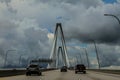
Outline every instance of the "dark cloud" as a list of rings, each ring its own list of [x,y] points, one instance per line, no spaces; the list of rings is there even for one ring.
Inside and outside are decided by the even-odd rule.
[[[10,0],[0,0],[0,2],[10,3],[12,1]]]
[[[94,40],[99,43],[107,43],[114,44],[119,43],[120,35],[119,36],[120,30],[119,32],[120,28],[119,25],[120,27],[120,25],[117,20],[113,17],[109,16],[104,16],[105,13],[110,13],[108,12],[106,12],[105,9],[103,11],[103,6],[99,6],[95,8],[93,7],[91,7],[85,10],[85,12],[78,11],[79,15],[78,13],[77,18],[75,14],[74,16],[76,17],[74,17],[75,19],[69,21],[65,24],[64,25],[65,28],[64,29],[65,35],[68,39],[69,40],[73,38],[74,38],[81,41],[86,42],[92,42],[90,41]],[[114,7],[115,6],[111,4],[111,6],[110,4],[111,7],[112,5],[114,9],[118,9],[118,7]],[[104,7],[104,8],[108,8],[110,6],[105,6]],[[118,6],[120,6],[119,4],[115,4]],[[111,14],[114,14],[114,13],[111,12]],[[116,14],[120,12],[118,11],[119,12],[115,13]],[[120,16],[118,15],[117,15],[118,17]],[[109,9],[107,10],[109,11]]]
[[[59,7],[62,3],[76,5],[82,5],[88,8],[88,7],[93,6],[95,7],[99,5],[103,4],[102,0],[88,0],[90,1],[86,0],[56,0],[58,1],[54,0],[34,0],[37,2],[50,3],[54,3],[52,4],[56,3],[60,4],[58,5]]]
[[[41,57],[41,54],[43,58],[44,57],[48,58],[50,53],[49,54],[51,47],[50,49],[50,45],[49,40],[47,36],[48,32],[47,29],[35,28],[34,27],[28,28],[23,29],[20,27],[19,27],[21,23],[18,25],[14,24],[12,21],[6,20],[0,20],[0,53],[1,57],[0,58],[4,59],[3,60],[2,62],[1,60],[1,64],[3,64],[5,56],[7,50],[16,50],[16,53],[11,55],[10,54],[8,59],[7,65],[13,64],[15,64],[11,66],[19,65],[18,64],[19,60],[18,59],[20,55],[24,55],[24,57],[33,57],[31,58],[37,57],[37,58]],[[26,65],[24,64],[28,62],[21,62],[21,64]],[[24,59],[23,57],[23,59],[27,61],[27,59]],[[12,59],[10,56],[13,56]],[[24,26],[22,27],[24,28]]]
[[[5,51],[9,49],[15,49],[19,52],[18,53],[17,55],[12,55],[19,57],[23,52],[25,56],[22,61],[23,61],[22,64],[26,63],[28,63],[24,61],[29,57],[37,57],[35,56],[49,57],[52,45],[52,39],[50,40],[51,37],[48,37],[48,34],[53,34],[49,32],[54,32],[54,30],[56,22],[62,22],[66,41],[68,45],[74,45],[74,46],[85,43],[91,43],[87,45],[91,45],[93,43],[90,41],[95,40],[100,46],[100,44],[104,44],[104,48],[100,49],[101,56],[102,60],[101,62],[103,67],[104,66],[117,65],[119,62],[119,55],[117,55],[118,52],[119,54],[119,50],[116,50],[116,55],[118,56],[114,56],[114,50],[110,48],[109,51],[111,52],[106,52],[106,48],[113,45],[108,45],[109,44],[114,44],[114,45],[115,46],[111,48],[116,48],[116,45],[120,43],[120,27],[116,19],[112,17],[108,16],[104,16],[104,13],[107,13],[114,14],[119,17],[120,9],[119,10],[120,5],[118,1],[118,3],[110,4],[106,4],[101,0],[50,0],[0,0],[0,8],[1,6],[0,13],[0,47],[1,55],[2,57],[4,52]],[[94,49],[93,45],[88,52],[92,54],[92,53],[96,52],[92,49]],[[80,53],[78,52],[80,51],[75,49],[75,52],[74,50],[72,51],[74,52],[69,54],[71,55],[74,53]],[[113,58],[108,57],[106,58],[102,57],[102,54],[106,56],[113,56]],[[18,63],[17,59],[14,63],[13,61],[14,65]],[[107,58],[110,62],[104,62]],[[60,15],[61,19],[57,19]],[[2,59],[4,58],[0,57]],[[72,56],[71,59],[73,59]],[[113,63],[116,62],[115,64]]]

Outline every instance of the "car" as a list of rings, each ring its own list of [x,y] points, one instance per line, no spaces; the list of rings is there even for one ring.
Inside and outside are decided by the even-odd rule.
[[[79,72],[83,72],[85,75],[86,71],[86,68],[84,64],[77,64],[75,67],[75,73],[77,74]]]
[[[72,66],[68,68],[70,70],[74,70],[74,67]]]
[[[63,72],[67,72],[67,66],[62,66],[64,67],[61,67],[60,71]]]
[[[42,75],[42,73],[40,69],[38,64],[32,64],[28,65],[26,72],[26,76],[28,76],[32,74]]]

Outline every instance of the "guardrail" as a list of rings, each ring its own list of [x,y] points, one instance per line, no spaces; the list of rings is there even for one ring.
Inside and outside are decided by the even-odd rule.
[[[15,76],[18,75],[22,75],[26,73],[26,69],[3,69],[5,70],[0,70],[0,77]],[[55,70],[57,69],[53,68],[50,68],[48,69],[41,69],[42,72],[46,71]]]
[[[120,70],[108,69],[87,69],[87,71],[93,71],[106,73],[116,74],[120,74]],[[72,69],[68,69],[70,70],[74,70],[73,67]]]
[[[116,74],[120,74],[120,70],[116,70],[104,69],[87,69],[90,71],[102,72],[107,73]]]

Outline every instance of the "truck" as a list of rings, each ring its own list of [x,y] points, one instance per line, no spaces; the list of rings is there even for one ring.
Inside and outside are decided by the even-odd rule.
[[[79,72],[84,72],[82,73],[86,74],[86,68],[84,64],[77,64],[75,67],[75,74],[77,74]]]

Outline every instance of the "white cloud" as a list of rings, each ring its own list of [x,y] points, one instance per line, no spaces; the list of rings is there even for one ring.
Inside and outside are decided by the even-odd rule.
[[[54,34],[52,33],[48,33],[48,35],[47,35],[49,40],[49,44],[50,42],[52,45],[54,38]]]

